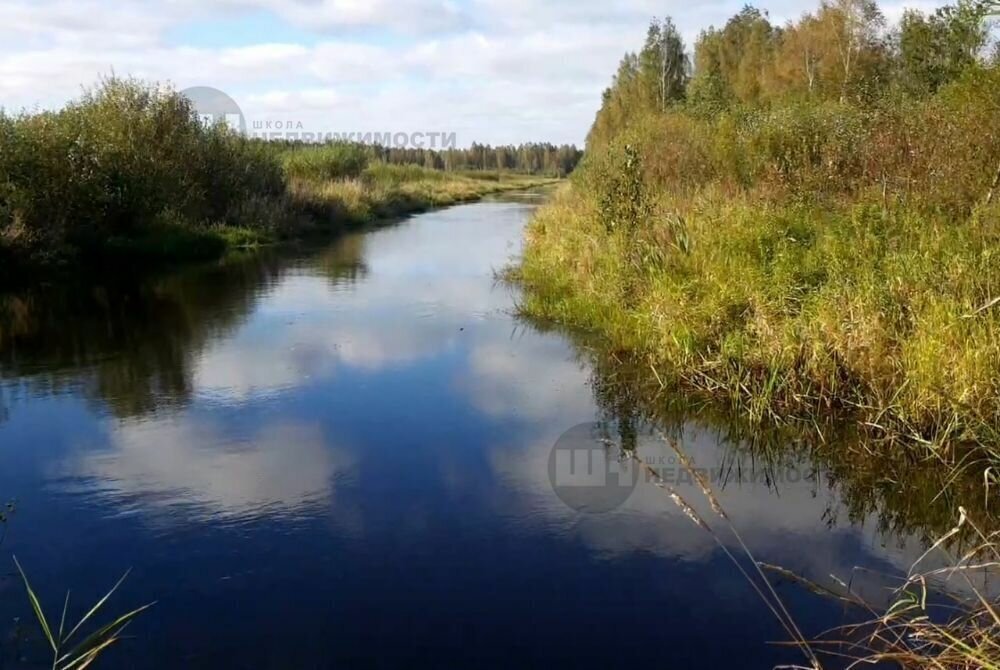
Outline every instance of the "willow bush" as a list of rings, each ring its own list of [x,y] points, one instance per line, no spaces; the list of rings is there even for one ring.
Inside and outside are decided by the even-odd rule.
[[[0,115],[0,241],[18,254],[48,254],[103,245],[108,239],[137,237],[157,227],[179,224],[194,226],[235,226],[244,223],[238,215],[243,204],[252,197],[279,198],[285,189],[282,167],[265,148],[220,126],[207,127],[199,121],[188,100],[170,89],[123,79],[109,79],[60,111],[35,114]]]

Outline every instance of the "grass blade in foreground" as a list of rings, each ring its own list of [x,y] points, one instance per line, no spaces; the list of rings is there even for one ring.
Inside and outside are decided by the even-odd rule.
[[[662,435],[736,541],[739,551],[734,553],[714,528],[651,467],[633,453],[632,457],[691,521],[709,533],[766,605],[804,655],[809,666],[786,666],[819,670],[826,658],[837,663],[848,662],[850,668],[890,663],[905,669],[928,670],[1000,670],[1000,599],[993,584],[1000,569],[1000,532],[984,532],[970,519],[965,509],[958,507],[959,519],[954,528],[934,542],[917,560],[891,591],[888,606],[868,602],[848,585],[835,579],[845,590],[841,594],[803,578],[783,568],[757,561],[707,481],[703,478],[679,443]],[[845,624],[814,639],[806,638],[766,574],[765,570],[795,582],[869,616],[854,624]],[[959,556],[953,555],[950,543],[966,525],[971,526],[979,542]],[[942,551],[949,567],[933,569],[919,567],[929,555]],[[932,583],[940,587],[956,576],[964,583],[965,591],[940,590],[932,602]],[[755,566],[752,571],[745,570],[741,557]]]
[[[107,600],[117,591],[128,575],[128,570],[117,582],[87,613],[71,630],[68,635],[64,635],[66,611],[68,608],[69,594],[67,594],[57,636],[53,635],[51,627],[44,613],[40,600],[33,589],[25,572],[15,556],[14,560],[25,586],[28,597],[40,626],[53,651],[52,670],[81,670],[89,666],[105,651],[121,639],[121,634],[133,619],[155,603],[144,605],[116,618],[90,635],[81,643],[68,652],[64,650],[71,637],[106,604]]]

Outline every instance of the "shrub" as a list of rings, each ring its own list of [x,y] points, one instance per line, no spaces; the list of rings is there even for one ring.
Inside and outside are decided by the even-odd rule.
[[[370,149],[361,144],[346,142],[331,142],[320,145],[306,145],[295,147],[285,151],[282,157],[285,170],[289,177],[294,178],[320,180],[330,180],[359,177],[368,165]]]
[[[210,223],[235,226],[239,204],[252,196],[277,197],[284,192],[284,179],[279,163],[259,144],[235,134],[223,126],[207,127],[199,121],[187,99],[170,89],[112,77],[61,111],[0,117],[0,235],[6,244],[36,249],[99,247],[107,238],[137,236],[154,226],[165,211],[191,225]]]

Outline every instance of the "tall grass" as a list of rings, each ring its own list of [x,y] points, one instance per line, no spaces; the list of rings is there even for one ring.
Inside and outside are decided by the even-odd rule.
[[[860,109],[837,103],[794,102],[767,110],[727,114],[707,120],[679,111],[640,120],[612,143],[589,154],[574,181],[531,223],[520,276],[528,287],[525,311],[601,332],[612,347],[639,352],[666,384],[702,390],[737,406],[756,420],[785,420],[835,408],[850,410],[876,435],[900,437],[927,450],[947,466],[977,469],[982,480],[1000,461],[1000,318],[997,249],[1000,242],[1000,203],[987,197],[1000,159],[1000,70],[978,70],[923,103]],[[967,458],[966,444],[985,446],[984,457]]]
[[[818,640],[814,646],[821,647],[832,642],[839,656],[853,657],[855,665],[891,662],[903,668],[949,670],[997,670],[1000,666],[1000,600],[992,583],[1000,568],[1000,544],[995,533],[986,535],[967,516],[965,510],[960,508],[958,524],[928,549],[892,589],[888,607],[879,608],[845,585],[840,592],[833,592],[832,596],[870,616],[867,620],[831,631],[829,635],[834,640]],[[978,543],[955,556],[947,542],[967,526],[972,526]],[[942,552],[949,562],[948,567],[933,569],[922,567],[931,554]],[[958,581],[961,588],[953,591],[940,588],[943,583]]]
[[[70,592],[66,594],[58,627],[45,614],[40,600],[20,563],[15,556],[13,561],[21,578],[29,602],[41,631],[52,652],[51,670],[82,670],[88,667],[113,646],[122,640],[122,634],[131,622],[153,604],[145,605],[118,616],[108,623],[95,629],[78,642],[70,646],[74,638],[105,605],[127,578],[128,572],[95,604],[71,628],[67,628],[67,616],[70,605]],[[15,504],[9,501],[0,512],[0,525],[4,526],[0,538],[0,546],[5,541],[9,515],[15,511]]]

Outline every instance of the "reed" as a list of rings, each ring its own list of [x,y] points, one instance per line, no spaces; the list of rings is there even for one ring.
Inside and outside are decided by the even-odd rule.
[[[930,545],[905,574],[885,579],[891,584],[888,605],[874,604],[850,587],[850,582],[838,579],[833,587],[817,584],[785,569],[758,560],[727,513],[712,488],[675,439],[664,435],[662,439],[671,447],[716,516],[713,523],[698,513],[695,507],[635,453],[630,454],[651,482],[657,485],[683,514],[713,539],[787,633],[791,644],[800,650],[807,665],[789,667],[819,670],[828,662],[846,668],[865,667],[887,663],[916,670],[994,670],[1000,667],[1000,596],[988,586],[1000,573],[1000,532],[986,533],[970,519],[965,509],[960,507],[958,524]],[[807,637],[774,587],[769,574],[797,583],[826,598],[834,599],[849,610],[853,622]],[[948,568],[922,568],[926,560],[934,553],[944,554]],[[955,550],[963,545],[953,541],[970,528],[976,542],[956,555]],[[960,579],[963,590],[948,589],[949,582]],[[734,537],[736,550],[731,549],[724,534]]]
[[[87,611],[75,625],[67,626],[67,617],[70,601],[70,592],[66,594],[58,626],[45,615],[40,601],[19,562],[14,556],[14,561],[22,580],[29,600],[41,630],[52,651],[52,670],[82,670],[88,667],[110,648],[121,641],[123,632],[132,621],[140,614],[151,607],[154,603],[148,604],[130,611],[99,627],[77,644],[70,646],[77,634],[99,612],[128,576],[127,571],[110,590]]]

